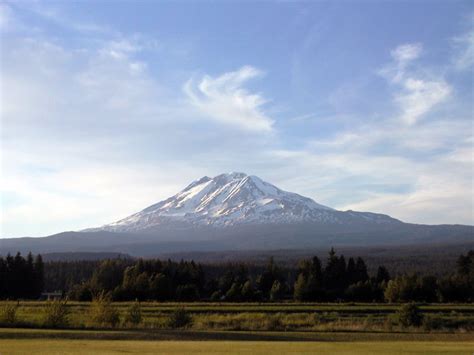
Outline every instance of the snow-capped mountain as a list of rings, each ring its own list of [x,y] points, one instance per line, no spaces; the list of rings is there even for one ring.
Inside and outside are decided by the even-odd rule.
[[[243,225],[313,223],[326,224],[361,223],[395,223],[399,221],[384,215],[369,213],[361,213],[349,211],[341,212],[317,203],[311,199],[294,193],[284,191],[271,184],[266,182],[255,176],[250,176],[243,173],[230,173],[219,175],[212,178],[206,176],[193,182],[182,191],[171,197],[117,222],[105,225],[95,230],[102,230],[118,232],[138,232],[150,230],[164,225],[177,224],[183,224],[197,226],[225,227]]]
[[[22,238],[0,239],[0,253],[33,252],[37,253],[83,251],[119,252],[137,256],[154,256],[168,252],[199,252],[245,250],[304,249],[319,247],[326,248],[339,245],[352,246],[396,245],[420,243],[472,243],[474,239],[474,226],[446,225],[431,226],[405,223],[386,215],[366,212],[339,211],[317,203],[311,199],[294,193],[284,191],[256,177],[240,173],[230,173],[196,180],[179,193],[117,222],[77,232],[65,232],[42,238]]]

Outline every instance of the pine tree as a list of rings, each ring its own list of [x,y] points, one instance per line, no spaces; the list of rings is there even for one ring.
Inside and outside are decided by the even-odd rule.
[[[367,268],[365,263],[362,258],[358,257],[356,261],[355,270],[356,268],[356,282],[369,280],[368,279],[369,277],[368,278]]]
[[[377,283],[388,282],[390,279],[390,275],[387,269],[383,266],[379,266],[377,271],[376,280]]]
[[[276,301],[282,299],[284,295],[286,289],[284,284],[279,281],[280,280],[275,280],[270,291],[270,300],[272,301]]]
[[[273,285],[276,280],[283,282],[284,280],[282,276],[279,268],[275,265],[273,257],[271,257],[264,272],[261,274],[257,280],[258,289],[261,291],[264,297],[268,298],[271,289]]]
[[[342,255],[338,258],[337,269],[337,280],[338,278],[337,285],[338,289],[342,290],[348,286],[349,282],[347,278],[346,267],[346,263],[345,259],[343,255]]]
[[[347,270],[346,268],[347,277],[348,281],[349,279],[349,284],[353,284],[356,283],[356,270],[354,258],[350,257],[347,264]]]
[[[242,295],[243,300],[248,301],[250,301],[254,299],[255,297],[255,291],[252,284],[250,280],[247,280],[242,287],[241,293]]]
[[[237,283],[233,283],[233,284],[226,294],[225,297],[226,300],[231,301],[239,301],[241,298],[241,288],[239,284]]]
[[[36,277],[34,267],[34,263],[33,256],[31,252],[29,252],[27,256],[26,263],[26,267],[25,274],[24,278],[27,286],[25,289],[25,295],[29,298],[33,298],[37,296],[36,291],[34,288],[30,287],[30,285],[34,285]]]
[[[44,284],[44,265],[41,254],[38,254],[35,259],[34,263],[35,277],[35,281],[34,286],[35,292],[34,297],[39,297],[41,294],[43,290]]]
[[[314,256],[312,259],[311,268],[311,272],[314,279],[317,284],[318,287],[322,287],[323,277],[321,262],[317,256]]]
[[[339,277],[340,279],[340,264],[339,259],[336,255],[334,248],[331,248],[326,266],[324,270],[324,286],[329,290],[333,290],[337,289],[340,282]]]
[[[307,277],[302,273],[300,273],[294,285],[294,299],[298,301],[306,301],[308,300],[308,296]]]

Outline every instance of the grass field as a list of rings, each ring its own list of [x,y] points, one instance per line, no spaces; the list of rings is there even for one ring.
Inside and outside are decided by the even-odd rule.
[[[422,342],[418,341],[410,342],[359,342],[355,343],[347,342],[332,343],[328,342],[281,342],[277,343],[266,341],[210,341],[206,342],[198,341],[179,342],[175,341],[163,341],[159,342],[149,341],[89,341],[52,339],[44,340],[20,340],[0,340],[0,354],[5,355],[28,354],[42,354],[46,355],[63,354],[121,354],[125,353],[134,354],[189,354],[193,353],[208,354],[313,354],[321,353],[332,354],[460,354],[473,354],[474,342],[454,343],[438,342]]]
[[[138,354],[186,354],[190,353],[217,354],[262,354],[266,353],[305,354],[325,353],[332,354],[420,354],[426,353],[435,354],[471,354],[474,350],[474,338],[471,334],[461,333],[454,334],[404,333],[369,333],[291,332],[216,332],[194,331],[113,331],[55,330],[27,329],[1,329],[0,334],[0,355],[19,354],[121,354],[125,353]]]
[[[193,321],[191,327],[196,330],[249,330],[324,331],[328,330],[341,331],[393,331],[399,330],[393,316],[400,306],[395,304],[377,304],[369,303],[365,304],[307,303],[173,303],[141,302],[142,322],[138,327],[148,329],[164,329],[170,313],[180,307],[184,307],[192,317]],[[434,318],[447,329],[459,329],[470,330],[474,329],[474,304],[428,304],[419,306],[424,315]],[[43,312],[45,303],[33,301],[20,302],[17,314],[17,326],[30,327],[42,327]],[[69,328],[89,328],[94,326],[90,324],[89,308],[91,303],[83,302],[68,302],[67,307],[69,311]],[[112,306],[119,311],[121,319],[123,319],[132,302],[117,302]]]
[[[67,326],[62,329],[48,329],[42,322],[45,302],[20,302],[15,323],[11,324],[0,324],[0,355],[15,354],[114,354],[122,353],[141,354],[180,354],[184,353],[227,354],[241,353],[262,354],[278,353],[309,354],[321,353],[344,354],[474,354],[474,304],[433,304],[419,305],[423,315],[442,321],[442,327],[434,329],[419,327],[401,328],[394,317],[400,305],[390,304],[259,303],[170,303],[144,302],[140,305],[143,318],[141,323],[132,327],[122,322],[113,329],[104,327],[100,328],[88,323],[90,302],[68,302],[69,317]],[[166,322],[174,310],[183,306],[192,318],[192,323],[184,329],[171,329]],[[112,303],[123,319],[132,302]]]

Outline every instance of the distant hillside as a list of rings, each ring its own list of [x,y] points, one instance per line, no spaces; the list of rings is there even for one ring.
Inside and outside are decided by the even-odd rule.
[[[78,261],[85,260],[83,261],[99,260],[120,258],[125,259],[131,259],[132,257],[128,254],[105,252],[64,252],[60,253],[48,253],[42,254],[43,261]]]

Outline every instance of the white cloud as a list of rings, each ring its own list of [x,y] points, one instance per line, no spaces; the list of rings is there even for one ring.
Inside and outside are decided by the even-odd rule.
[[[109,27],[88,21],[78,20],[74,15],[70,16],[68,12],[62,11],[61,6],[62,6],[61,2],[53,2],[29,1],[27,2],[16,2],[15,5],[18,9],[21,9],[26,12],[29,12],[43,19],[44,20],[67,29],[80,33],[90,34],[111,35],[117,35],[120,34]]]
[[[430,224],[449,224],[454,222],[466,224],[473,224],[473,217],[474,205],[472,197],[473,190],[471,180],[466,177],[466,170],[460,175],[456,164],[449,164],[441,159],[424,167],[418,174],[412,191],[394,194],[386,193],[375,193],[361,202],[349,204],[343,208],[356,210],[377,211],[396,216],[405,221]],[[455,167],[455,172],[448,170]],[[417,215],[416,220],[412,217]],[[442,168],[447,170],[441,172]]]
[[[171,170],[178,168],[167,163],[162,164],[161,170],[147,164],[128,161],[126,167],[114,162],[109,163],[95,159],[87,159],[76,156],[70,156],[71,161],[67,163],[55,164],[55,159],[43,159],[38,155],[30,153],[25,156],[26,160],[23,164],[16,163],[16,168],[9,167],[7,173],[1,175],[2,193],[5,199],[12,195],[17,201],[13,205],[3,206],[2,211],[3,222],[0,226],[0,236],[9,236],[27,235],[36,236],[45,235],[73,229],[75,230],[103,224],[124,217],[175,193],[188,183],[184,178],[173,177],[166,173],[165,167]],[[25,165],[31,164],[33,156],[37,159],[37,165],[51,167],[50,171],[38,172],[24,170]],[[197,174],[190,169],[186,172],[179,168],[176,170],[191,175]],[[13,154],[8,159],[18,158],[19,154]]]
[[[419,58],[422,53],[423,49],[422,45],[419,43],[411,43],[398,46],[390,52],[390,53],[394,61],[380,70],[380,74],[386,78],[393,83],[400,83],[404,78],[406,74],[407,67],[414,61]]]
[[[400,118],[405,124],[412,125],[416,123],[427,113],[438,104],[445,100],[450,95],[452,88],[443,80],[436,80],[430,81],[408,77],[403,83],[403,91],[395,96],[395,100],[399,105],[402,112]]]
[[[377,152],[385,154],[413,156],[430,154],[437,151],[447,151],[460,146],[468,147],[473,144],[469,140],[473,126],[468,117],[447,117],[443,119],[424,122],[415,127],[402,125],[390,120],[362,125],[350,131],[344,131],[325,139],[311,140],[308,145],[312,149],[322,153],[330,152],[359,151],[368,154]]]
[[[111,44],[105,43],[97,48],[92,47],[85,51],[68,48],[41,38],[27,38],[4,43],[10,50],[3,55],[2,85],[5,89],[2,95],[2,122],[6,129],[28,122],[32,125],[24,128],[34,131],[39,122],[48,123],[37,128],[40,132],[43,129],[54,129],[63,130],[66,122],[71,130],[79,128],[92,133],[110,119],[117,121],[142,121],[149,118],[152,113],[159,114],[165,106],[154,104],[153,99],[163,94],[159,85],[148,77],[146,65],[129,54],[118,57],[104,54],[104,48],[109,48]],[[94,126],[85,126],[86,121],[93,122],[96,116],[101,116],[100,120],[94,122]]]
[[[149,63],[139,58],[141,53],[153,44],[121,36],[107,40],[89,41],[87,46],[65,45],[40,35],[6,40],[3,44],[8,50],[2,53],[2,65],[1,146],[2,158],[0,176],[1,206],[0,236],[37,236],[100,225],[130,214],[177,192],[196,177],[234,170],[248,170],[235,165],[259,146],[260,142],[246,131],[222,129],[212,119],[205,125],[193,125],[199,117],[195,108],[183,101],[182,92],[174,92],[150,74]],[[252,95],[239,88],[248,79],[257,73],[249,67],[235,76],[222,76],[222,84],[216,85],[242,97],[247,105]],[[202,161],[197,168],[195,162],[203,157]]]
[[[304,150],[278,152],[278,156],[285,158],[294,165],[289,169],[295,174],[303,174],[314,177],[312,184],[306,181],[299,187],[309,195],[332,201],[334,206],[343,209],[364,210],[390,214],[405,221],[434,224],[455,223],[474,224],[474,191],[472,170],[473,158],[473,137],[472,111],[465,112],[454,104],[450,106],[450,111],[434,111],[438,106],[442,108],[453,94],[453,88],[429,66],[425,65],[421,68],[415,61],[422,53],[421,44],[398,46],[392,53],[394,61],[382,69],[381,73],[394,89],[394,100],[398,112],[338,133],[329,138],[311,140]]]
[[[413,154],[399,155],[388,152],[372,153],[373,145],[363,149],[348,144],[337,150],[321,151],[314,147],[307,147],[303,150],[284,150],[274,151],[267,159],[274,160],[277,168],[282,161],[287,162],[284,168],[275,169],[273,180],[289,191],[295,191],[314,198],[319,202],[327,204],[342,210],[368,211],[389,214],[406,222],[434,224],[453,223],[474,224],[474,188],[472,182],[472,146],[465,142],[458,149],[429,158],[415,159]],[[371,137],[367,131],[365,137]]]
[[[273,120],[266,116],[262,110],[262,106],[267,102],[260,94],[253,94],[248,92],[243,86],[247,81],[263,74],[258,70],[250,66],[245,66],[234,72],[229,72],[215,78],[206,75],[195,88],[193,81],[189,80],[184,87],[184,91],[188,97],[191,104],[206,118],[219,122],[232,125],[250,131],[272,131]]]
[[[17,33],[35,33],[39,31],[39,29],[35,27],[25,25],[21,20],[16,14],[12,6],[4,2],[0,3],[0,32],[4,34]]]
[[[10,7],[5,4],[0,4],[0,30],[5,30],[10,26],[12,25],[13,19],[12,11],[11,11]]]
[[[404,44],[397,47],[393,50],[391,52],[392,57],[401,65],[405,65],[412,61],[416,59],[421,55],[422,51],[422,45],[419,43],[413,43],[409,44]]]
[[[452,91],[451,87],[442,77],[432,74],[429,76],[421,72],[427,72],[414,67],[413,62],[421,56],[422,52],[422,45],[418,43],[412,44],[403,44],[390,51],[394,61],[380,70],[380,74],[388,80],[396,89],[394,96],[394,101],[398,105],[400,113],[398,118],[403,124],[410,125],[414,125],[439,104],[447,99],[450,95]]]
[[[454,58],[454,63],[455,67],[459,70],[465,70],[471,68],[474,64],[474,29],[462,35],[454,38],[454,43],[456,50],[456,54]],[[472,16],[473,20],[474,22],[474,16]]]

